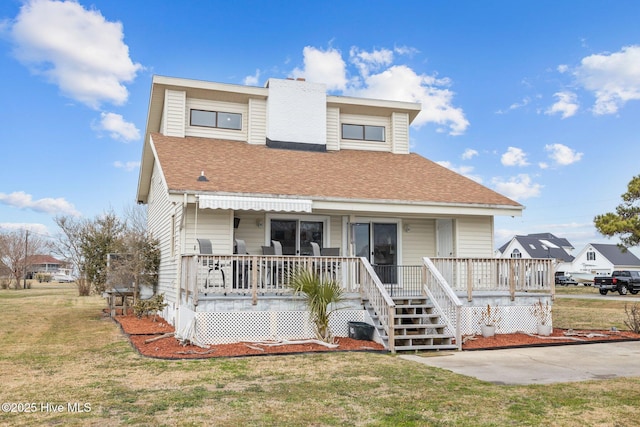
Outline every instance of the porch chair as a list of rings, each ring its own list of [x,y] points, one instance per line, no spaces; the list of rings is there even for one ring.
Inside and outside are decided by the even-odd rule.
[[[321,250],[319,244],[315,242],[310,242],[310,243],[312,250],[312,256],[317,257],[321,256]]]
[[[244,255],[248,254],[247,250],[246,249],[246,244],[244,240],[239,239],[235,239],[235,253],[240,255]]]
[[[213,255],[211,254],[213,254],[211,241],[208,239],[197,239],[199,248],[199,254]]]
[[[274,249],[274,255],[278,255],[279,256],[283,255],[282,250],[282,246],[280,242],[275,240],[272,240],[272,245]]]
[[[240,260],[233,260],[233,287],[237,289],[237,288],[248,289],[250,280],[249,279],[249,273],[251,268],[250,261]],[[244,240],[239,239],[235,239],[234,253],[240,255],[247,255],[246,244]]]

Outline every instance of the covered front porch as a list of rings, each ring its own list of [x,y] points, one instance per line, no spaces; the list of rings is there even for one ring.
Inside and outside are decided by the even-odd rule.
[[[305,268],[316,273],[322,278],[339,282],[348,295],[346,306],[334,313],[332,328],[337,336],[347,336],[347,322],[363,321],[377,326],[376,340],[383,343],[390,351],[405,350],[406,344],[418,342],[415,338],[427,339],[435,349],[444,344],[460,349],[463,335],[472,335],[479,332],[480,311],[488,304],[502,311],[497,333],[536,332],[536,320],[530,311],[533,304],[539,301],[552,303],[554,295],[553,265],[550,259],[439,258],[424,257],[418,265],[374,265],[366,257],[278,255],[182,255],[176,313],[177,329],[198,337],[201,342],[210,344],[235,341],[280,338],[308,338],[312,332],[306,308],[289,286],[290,272]],[[407,301],[413,301],[414,307],[409,307]]]

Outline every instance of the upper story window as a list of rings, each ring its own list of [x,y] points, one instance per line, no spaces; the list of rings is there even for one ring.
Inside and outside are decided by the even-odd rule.
[[[518,259],[522,258],[522,254],[518,249],[514,249],[511,254],[510,257],[512,258],[516,258]]]
[[[374,141],[385,142],[385,128],[381,126],[361,125],[347,124],[342,124],[342,139],[346,139],[370,141]]]
[[[596,259],[596,253],[594,251],[590,251],[586,253],[588,262],[589,261],[595,261]]]
[[[210,111],[191,109],[190,112],[190,125],[195,126],[211,127],[224,129],[241,130],[242,128],[242,114],[234,113]]]

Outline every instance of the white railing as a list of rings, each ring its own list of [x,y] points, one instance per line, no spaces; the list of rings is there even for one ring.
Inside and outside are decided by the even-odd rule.
[[[270,294],[292,294],[293,292],[289,284],[291,273],[301,269],[309,270],[318,274],[321,280],[334,280],[341,284],[345,292],[359,292],[359,286],[355,279],[360,261],[358,258],[342,257],[274,256],[234,255],[191,255],[183,257],[181,291],[188,297],[193,295],[196,305],[198,297],[213,295],[252,295],[256,302],[259,295]]]
[[[462,350],[462,340],[460,324],[461,311],[462,303],[446,281],[429,258],[425,257],[423,260],[423,279],[424,289],[427,295],[436,308],[437,312],[441,315],[441,319],[445,322],[450,333],[454,335],[459,350]]]
[[[391,352],[395,353],[394,324],[395,304],[371,265],[366,258],[360,258],[360,271],[359,276],[360,288],[363,296],[367,298],[373,309],[378,316],[380,322],[388,338],[388,345]]]
[[[512,259],[490,258],[431,258],[435,269],[440,272],[443,278],[455,292],[466,292],[468,301],[472,301],[474,292],[481,291],[497,291],[508,292],[513,301],[516,292],[537,292],[550,293],[553,297],[555,293],[553,263],[552,259]]]

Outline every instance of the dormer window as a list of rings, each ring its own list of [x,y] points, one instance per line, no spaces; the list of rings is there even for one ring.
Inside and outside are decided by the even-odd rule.
[[[190,125],[195,126],[209,127],[225,129],[238,130],[242,130],[242,114],[234,113],[211,111],[191,109],[190,112]]]
[[[381,126],[361,125],[349,124],[342,124],[342,139],[371,141],[384,142],[385,140],[385,128]]]

